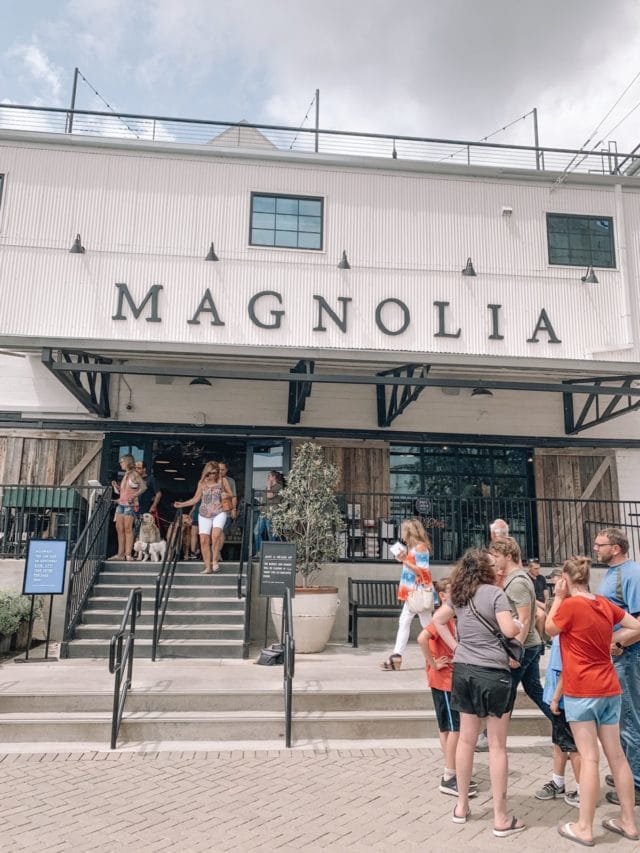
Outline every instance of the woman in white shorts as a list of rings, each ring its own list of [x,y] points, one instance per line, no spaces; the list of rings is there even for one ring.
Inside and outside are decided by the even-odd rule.
[[[227,479],[221,476],[218,462],[208,462],[204,467],[195,495],[189,501],[178,501],[174,503],[174,507],[179,508],[193,506],[200,501],[200,505],[198,513],[198,523],[201,551],[204,563],[204,568],[202,574],[211,574],[219,571],[219,558],[222,541],[222,534],[227,518],[226,506],[231,506],[233,495]]]

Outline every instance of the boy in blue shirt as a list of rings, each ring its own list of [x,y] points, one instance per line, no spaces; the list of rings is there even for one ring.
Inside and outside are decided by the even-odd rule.
[[[543,697],[544,701],[548,704],[553,715],[552,724],[553,759],[553,779],[536,792],[535,797],[540,800],[551,800],[563,795],[566,803],[579,808],[579,791],[580,757],[563,709],[564,704],[562,696],[562,659],[558,634],[553,639],[550,652],[550,657],[546,673]],[[567,792],[565,788],[565,771],[568,758],[570,760],[576,782],[576,790]]]

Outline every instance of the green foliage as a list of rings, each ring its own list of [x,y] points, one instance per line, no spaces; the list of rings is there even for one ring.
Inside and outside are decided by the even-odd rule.
[[[21,622],[28,621],[31,607],[31,597],[23,595],[17,592],[9,590],[0,590],[0,635],[9,636],[13,635],[17,630]],[[42,611],[42,598],[38,597],[35,601],[34,608],[34,618],[40,615]]]
[[[287,479],[287,484],[280,494],[280,500],[265,509],[265,516],[272,520],[273,534],[297,545],[297,569],[303,580],[303,586],[307,587],[321,569],[323,563],[335,561],[339,557],[337,534],[344,526],[334,491],[339,479],[339,472],[336,466],[326,461],[321,448],[311,442],[307,442],[298,449]]]

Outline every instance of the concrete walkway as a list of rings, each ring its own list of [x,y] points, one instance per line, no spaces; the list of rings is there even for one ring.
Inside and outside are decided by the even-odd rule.
[[[0,849],[10,851],[111,853],[124,847],[134,851],[323,850],[383,851],[424,849],[472,852],[497,848],[534,851],[574,849],[556,833],[557,824],[576,818],[577,811],[560,800],[545,803],[534,799],[535,790],[550,778],[551,752],[549,738],[510,739],[510,807],[530,828],[509,839],[495,839],[491,832],[492,818],[487,753],[477,754],[475,770],[481,793],[472,803],[472,819],[464,826],[450,821],[455,799],[437,791],[443,761],[437,742],[430,740],[299,744],[287,751],[281,743],[144,743],[110,753],[105,744],[0,744],[0,776],[4,795]],[[383,673],[377,665],[389,648],[372,646],[357,650],[335,645],[321,655],[297,656],[296,691],[320,692],[350,688],[398,691],[427,687],[418,648],[409,648],[401,673]],[[274,690],[282,684],[282,668],[256,667],[252,661],[135,661],[134,690],[144,691],[221,689]],[[0,665],[0,699],[11,694],[110,691],[113,683],[105,662],[68,661],[23,665],[9,660]],[[597,845],[640,851],[640,845],[621,840],[600,828],[600,818],[616,814],[606,802],[599,808],[596,824]]]

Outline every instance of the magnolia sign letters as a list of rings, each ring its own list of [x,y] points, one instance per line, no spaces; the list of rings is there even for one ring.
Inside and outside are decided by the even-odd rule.
[[[163,285],[153,284],[138,305],[134,301],[126,283],[119,282],[114,284],[117,290],[117,308],[111,320],[122,321],[129,319],[129,314],[136,320],[142,318],[149,323],[161,323],[160,298]],[[282,294],[274,290],[262,290],[251,296],[247,304],[247,314],[250,322],[259,328],[269,330],[277,330],[281,328],[286,309]],[[409,327],[412,321],[411,310],[407,304],[396,298],[387,298],[377,304],[371,320],[382,333],[389,336],[402,335]],[[330,305],[322,296],[314,295],[315,310],[313,332],[327,332],[327,322],[332,324],[346,336],[349,332],[349,309],[352,297],[337,297],[336,304]],[[433,338],[461,338],[462,328],[456,327],[450,303],[446,301],[433,301],[434,327]],[[225,322],[217,308],[211,291],[207,288],[191,316],[186,318],[186,324],[195,326],[207,321],[212,326],[225,326]],[[549,344],[561,344],[545,308],[541,308],[536,316],[531,317],[531,333],[526,342],[536,343],[540,340],[539,335],[544,333]],[[489,340],[503,340],[500,311],[503,306],[496,304],[488,304]]]

